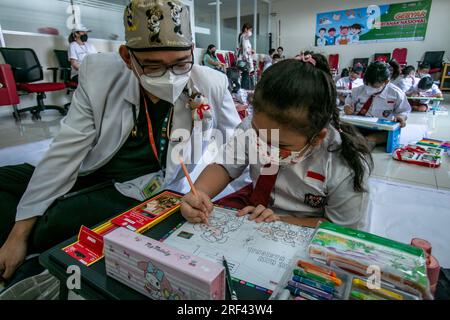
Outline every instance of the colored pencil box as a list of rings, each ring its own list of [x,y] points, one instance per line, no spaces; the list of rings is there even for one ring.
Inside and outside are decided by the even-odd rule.
[[[392,155],[395,160],[427,167],[435,168],[440,166],[442,157],[444,153],[444,149],[433,147],[422,146],[414,145],[408,145],[404,147],[399,148],[394,151]]]
[[[393,284],[405,291],[418,295],[423,299],[432,299],[426,268],[426,261],[425,252],[419,248],[361,231],[344,227],[328,222],[323,222],[317,228],[308,247],[308,255],[313,259],[324,262],[328,265],[340,268],[348,272],[368,278],[374,274],[373,270],[379,270],[381,281]]]
[[[119,228],[104,236],[104,251],[107,275],[151,298],[157,300],[223,300],[225,296],[225,276],[223,266],[181,251],[145,236],[135,233],[124,228]]]

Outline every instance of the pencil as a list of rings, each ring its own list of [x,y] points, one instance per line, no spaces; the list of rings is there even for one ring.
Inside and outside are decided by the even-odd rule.
[[[179,157],[179,160],[183,171],[187,179],[190,186],[192,193],[193,191],[194,196],[198,197],[198,193],[192,181],[188,171],[184,162],[180,155]],[[208,224],[208,221],[206,213],[202,212],[204,213],[204,217],[203,218],[205,222],[203,223]]]
[[[231,300],[238,300],[238,298],[233,286],[231,275],[228,265],[227,261],[223,255],[223,265],[225,269],[225,273],[227,285],[230,293],[230,296]]]

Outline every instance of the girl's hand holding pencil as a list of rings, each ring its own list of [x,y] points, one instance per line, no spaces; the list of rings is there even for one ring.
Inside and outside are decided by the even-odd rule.
[[[183,197],[183,201],[181,207],[181,212],[183,216],[188,222],[195,223],[202,223],[208,224],[208,217],[213,209],[213,205],[209,196],[205,193],[197,190],[193,182],[192,181],[186,166],[181,156],[179,158],[180,164],[188,182],[191,188],[191,192],[190,192]]]
[[[181,207],[181,212],[183,216],[188,222],[195,223],[207,223],[209,214],[213,211],[213,205],[208,195],[200,190],[196,190],[196,196],[192,191],[187,194],[183,197],[183,201]]]

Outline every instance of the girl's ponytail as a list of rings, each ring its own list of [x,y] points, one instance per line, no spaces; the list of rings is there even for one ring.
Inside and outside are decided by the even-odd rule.
[[[340,148],[337,150],[329,150],[332,151],[339,151],[349,166],[354,172],[354,190],[358,192],[366,192],[364,185],[365,172],[368,170],[370,175],[373,168],[373,160],[366,139],[356,130],[354,126],[340,123],[338,107],[336,108],[332,116],[332,125],[339,131],[342,142]]]

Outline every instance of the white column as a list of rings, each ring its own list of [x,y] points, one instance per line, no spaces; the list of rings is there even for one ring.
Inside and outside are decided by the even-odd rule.
[[[256,53],[257,50],[257,31],[258,33],[257,26],[257,0],[254,0],[254,15],[253,32],[254,42],[253,46]]]
[[[216,28],[217,32],[216,37],[216,48],[219,50],[221,50],[221,29],[220,10],[220,1],[218,0],[216,0]]]
[[[236,38],[238,42],[238,38],[241,31],[242,26],[241,25],[241,0],[237,0],[237,33]],[[239,46],[239,43],[236,45]]]
[[[0,24],[0,47],[4,47],[6,46],[5,41],[4,39],[2,29]]]

